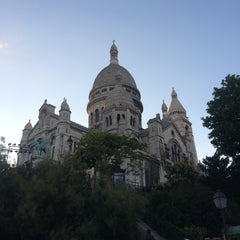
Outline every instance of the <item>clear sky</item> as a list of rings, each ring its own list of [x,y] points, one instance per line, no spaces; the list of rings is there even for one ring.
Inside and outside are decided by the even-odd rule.
[[[22,130],[30,118],[33,125],[38,121],[38,111],[45,99],[56,107],[57,114],[62,101],[66,97],[72,112],[71,119],[85,126],[88,125],[86,109],[88,101],[88,96],[95,78],[102,68],[109,64],[109,50],[114,39],[119,51],[119,63],[132,74],[141,93],[144,109],[142,118],[144,129],[147,125],[148,119],[155,117],[156,113],[161,113],[162,99],[169,106],[171,99],[171,91],[174,87],[182,104],[187,111],[188,118],[193,124],[193,130],[199,160],[207,155],[211,155],[215,152],[208,138],[209,131],[202,126],[201,117],[206,116],[206,102],[212,99],[213,87],[220,87],[221,80],[228,74],[240,74],[240,41],[240,0],[234,0],[130,0],[112,1],[104,0],[14,0],[0,0],[0,76],[1,86],[0,136],[5,136],[7,142],[20,142]]]

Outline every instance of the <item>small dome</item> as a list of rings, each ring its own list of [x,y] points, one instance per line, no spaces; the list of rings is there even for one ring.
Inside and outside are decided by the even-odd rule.
[[[177,98],[177,94],[175,90],[174,91],[174,87],[172,90],[171,97],[173,98]]]
[[[67,102],[67,100],[65,97],[61,105],[61,110],[71,111],[70,110],[70,108]]]
[[[172,99],[171,103],[169,107],[168,114],[169,115],[176,113],[180,113],[186,115],[186,111],[180,102],[177,97],[177,94],[175,90],[173,89],[171,94],[172,98]]]
[[[32,125],[29,119],[29,122],[25,125],[24,130],[32,130]]]
[[[163,99],[162,110],[162,112],[167,112],[168,109],[166,104],[165,103]]]

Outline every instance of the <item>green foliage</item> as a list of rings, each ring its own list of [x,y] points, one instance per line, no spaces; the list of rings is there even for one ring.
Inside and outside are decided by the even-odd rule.
[[[124,159],[129,159],[128,168],[128,172],[133,172],[139,174],[141,171],[143,155],[141,151],[145,148],[144,144],[137,141],[126,136],[121,136],[117,134],[102,132],[95,132],[93,131],[86,134],[80,141],[77,146],[77,149],[73,157],[86,165],[88,169],[94,168],[96,172],[104,173],[108,172],[109,175],[114,172],[119,170],[122,163]]]
[[[193,183],[197,181],[199,177],[199,173],[191,166],[183,162],[176,162],[178,163],[174,163],[174,165],[165,166],[166,175],[165,176],[167,179],[168,180],[167,185],[170,187],[177,185],[183,182],[188,182]]]
[[[188,227],[187,227],[184,229],[185,235],[186,236],[191,239],[198,240],[202,240],[205,238],[203,237],[207,235],[207,229],[204,227],[193,226],[195,225]]]
[[[201,235],[201,230],[207,229],[207,234],[213,236],[218,233],[221,227],[221,221],[218,221],[219,218],[218,213],[213,203],[212,199],[213,193],[211,189],[201,182],[201,179],[195,169],[188,165],[183,163],[176,163],[172,166],[166,167],[168,181],[166,184],[157,186],[152,192],[149,197],[149,201],[147,205],[148,212],[145,215],[146,221],[157,230],[157,231],[168,239],[173,240],[183,239],[184,235],[186,236],[186,231],[184,230],[187,226],[188,230],[193,226],[197,226],[195,230],[198,234],[196,232],[194,239]]]
[[[240,77],[233,75],[229,75],[221,82],[222,88],[214,88],[213,99],[207,103],[208,108],[207,109],[208,117],[202,118],[204,126],[211,130],[209,137],[211,139],[211,143],[216,147],[219,154],[232,157],[234,159],[239,156],[240,152],[240,94]]]
[[[112,187],[99,188],[94,192],[93,199],[93,206],[95,206],[94,210],[96,214],[96,224],[98,227],[98,233],[100,237],[99,239],[136,239],[137,233],[138,233],[137,228],[136,222],[142,207],[142,202],[140,197],[136,193],[129,191],[124,184],[119,187],[114,189],[110,188]]]
[[[229,166],[230,160],[226,157],[222,157],[218,155],[220,154],[215,153],[214,156],[204,158],[201,165],[200,163],[200,168],[202,172],[203,172],[205,177],[203,178],[205,183],[212,187],[213,190],[221,189],[223,191],[227,188],[229,177],[230,179],[231,174]]]
[[[84,239],[82,240],[103,239],[137,239],[138,230],[136,224],[137,218],[142,208],[142,202],[140,197],[123,185],[115,189],[110,181],[109,175],[102,174],[96,179],[96,184],[93,185],[89,176],[89,167],[88,157],[85,162],[78,154],[82,155],[78,152],[75,154],[66,156],[63,160],[58,162],[48,159],[38,162],[33,169],[31,164],[22,166],[17,168],[12,168],[5,162],[0,161],[0,239],[51,240],[58,239],[67,240]],[[119,153],[120,145],[111,145],[117,151],[116,155],[110,148],[112,138],[106,142],[108,151],[104,150],[103,151],[100,159],[96,158],[96,164],[102,163],[110,172],[114,169],[115,162],[109,164],[102,156],[108,156],[111,162],[112,158],[109,156],[124,157],[137,157],[139,153],[133,153],[140,145],[135,141],[124,138],[126,140],[122,149],[124,154]],[[96,165],[101,172],[105,173],[103,167]],[[100,149],[104,149],[104,146],[98,142]]]
[[[5,161],[0,161],[0,239],[18,239],[18,229],[16,228],[17,224],[16,217],[15,219],[15,214],[17,210],[21,192],[20,190],[20,186],[21,180],[18,176],[18,175],[14,168],[10,168],[12,167]]]
[[[91,190],[90,185],[83,170],[75,169],[72,168],[70,163],[66,160],[62,162],[56,162],[47,160],[39,162],[34,171],[34,173],[30,181],[26,182],[23,189],[24,194],[19,206],[18,213],[18,217],[21,235],[25,239],[48,239],[48,236],[55,237],[59,235],[59,231],[65,237],[64,239],[72,239],[80,234],[84,235],[80,228],[84,228],[88,221],[89,210],[88,201]]]

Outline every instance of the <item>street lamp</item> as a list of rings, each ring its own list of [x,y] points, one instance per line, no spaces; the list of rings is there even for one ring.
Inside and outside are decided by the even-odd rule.
[[[215,203],[216,208],[220,209],[221,214],[222,218],[223,226],[224,230],[224,234],[225,240],[228,240],[228,237],[226,224],[224,210],[226,208],[227,204],[227,199],[224,193],[223,193],[219,191],[215,193],[213,197],[214,205]]]

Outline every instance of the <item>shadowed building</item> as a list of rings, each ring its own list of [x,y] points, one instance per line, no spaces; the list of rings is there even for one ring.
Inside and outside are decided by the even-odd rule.
[[[66,99],[62,102],[59,114],[55,114],[55,106],[48,104],[46,100],[39,110],[39,119],[33,128],[30,122],[24,128],[21,141],[21,145],[30,146],[35,139],[43,139],[46,146],[48,147],[50,156],[55,160],[59,160],[62,154],[68,151],[73,152],[77,143],[82,136],[90,130],[111,132],[129,136],[147,144],[144,163],[143,162],[144,170],[143,175],[136,177],[128,175],[124,177],[128,183],[137,186],[151,187],[152,185],[165,181],[163,166],[169,164],[176,162],[183,161],[191,165],[196,166],[198,162],[191,124],[187,116],[186,111],[178,99],[176,91],[173,89],[171,95],[172,99],[169,108],[163,101],[162,108],[162,118],[159,113],[153,118],[148,121],[146,130],[142,128],[142,119],[143,105],[141,101],[141,95],[134,79],[129,72],[118,63],[118,50],[114,42],[110,50],[110,64],[101,71],[96,77],[89,95],[89,101],[87,106],[88,120],[88,128],[71,121],[71,111]],[[33,157],[34,147],[31,152],[19,153],[18,165],[20,165],[29,160]],[[126,164],[122,164],[122,169],[126,169]]]

